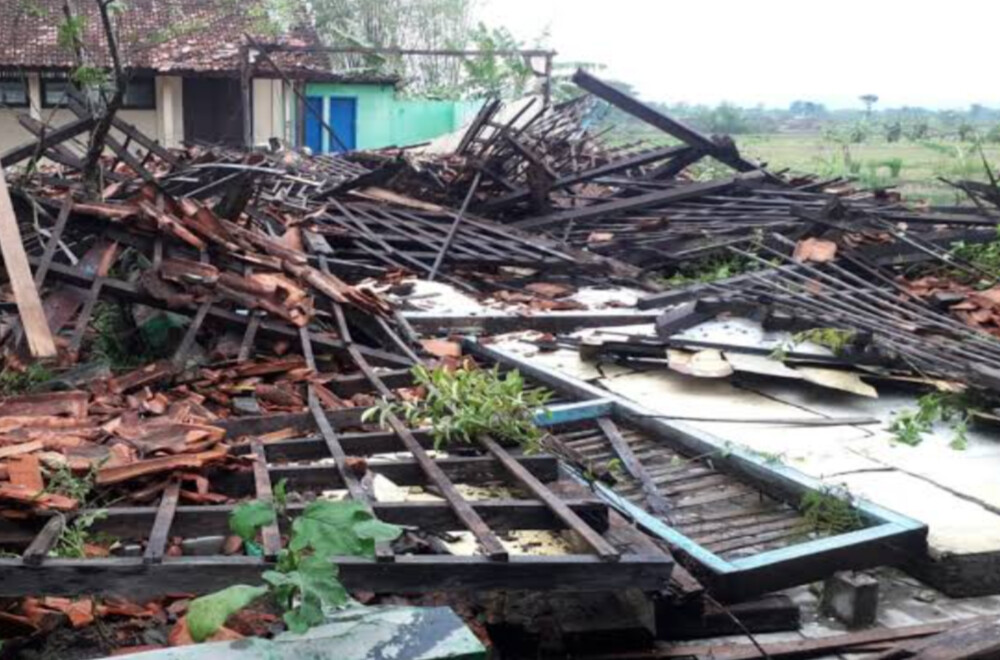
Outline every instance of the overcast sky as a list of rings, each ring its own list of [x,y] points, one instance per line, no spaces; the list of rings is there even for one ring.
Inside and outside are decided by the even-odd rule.
[[[633,84],[647,100],[714,104],[726,100],[745,105],[786,106],[795,99],[818,101],[833,107],[863,107],[856,97],[870,92],[880,96],[879,107],[920,106],[939,108],[964,108],[973,102],[1000,108],[1000,85],[995,72],[1000,49],[1000,3],[995,0],[837,0],[828,3],[811,0],[483,0],[479,10],[488,23],[504,23],[519,37],[531,43],[548,28],[551,44],[561,60],[602,62],[608,67],[604,75]]]

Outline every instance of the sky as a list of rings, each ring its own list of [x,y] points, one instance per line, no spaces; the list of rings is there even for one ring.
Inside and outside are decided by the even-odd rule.
[[[932,108],[967,108],[972,102],[1000,108],[1000,87],[996,75],[1000,26],[1000,3],[995,0],[837,0],[833,2],[797,0],[480,0],[479,15],[488,24],[502,24],[530,45],[548,30],[547,44],[559,52],[557,60],[597,62],[608,66],[600,75],[631,83],[645,100],[715,104],[726,100],[744,106],[786,107],[797,99],[821,102],[832,108],[861,108],[860,94],[878,94],[878,107],[922,106]]]

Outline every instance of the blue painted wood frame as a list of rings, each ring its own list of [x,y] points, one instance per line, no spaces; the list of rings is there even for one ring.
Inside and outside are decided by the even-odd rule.
[[[329,150],[333,152],[341,152],[355,150],[357,143],[357,111],[358,101],[357,97],[330,96],[328,100],[329,106],[329,123],[337,139],[330,136]]]
[[[817,579],[838,568],[866,568],[925,551],[927,528],[925,524],[882,507],[862,498],[851,501],[869,526],[860,530],[808,541],[734,560],[723,559],[600,483],[587,483],[597,495],[622,514],[632,519],[646,532],[657,536],[707,569],[716,592],[726,597],[742,598]],[[822,491],[823,483],[786,465],[775,464],[752,452],[736,447],[711,434],[679,421],[657,418],[656,413],[634,402],[575,378],[533,364],[518,356],[468,338],[463,343],[466,350],[478,356],[510,366],[562,393],[590,402],[610,402],[615,418],[627,421],[671,445],[694,455],[714,454],[714,463],[747,480],[765,492],[796,507],[804,493]],[[582,475],[568,467],[569,472],[583,482]]]
[[[592,420],[601,417],[611,415],[613,411],[612,401],[605,399],[598,400],[568,403],[545,407],[535,413],[535,424],[542,427],[550,427],[579,421]]]
[[[322,124],[313,113],[323,114],[323,97],[315,96],[308,96],[305,102],[309,109],[306,114],[304,141],[306,146],[310,148],[314,154],[318,154],[323,153],[323,134],[324,130]]]

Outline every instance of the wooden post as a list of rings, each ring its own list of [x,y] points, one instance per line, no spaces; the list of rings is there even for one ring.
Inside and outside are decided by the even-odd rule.
[[[253,147],[253,124],[251,78],[250,47],[243,45],[240,50],[240,73],[242,108],[243,110],[243,134],[244,146],[249,149]]]
[[[544,71],[545,79],[543,85],[544,107],[548,108],[551,104],[552,90],[553,56],[552,51],[545,54],[545,67]]]
[[[4,260],[4,265],[11,283],[15,300],[27,338],[30,352],[35,357],[55,357],[56,348],[28,262],[14,210],[2,169],[0,169],[0,252]]]

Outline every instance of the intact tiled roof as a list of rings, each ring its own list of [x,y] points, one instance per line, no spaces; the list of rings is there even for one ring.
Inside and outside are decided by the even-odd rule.
[[[239,71],[239,51],[246,32],[262,45],[317,46],[320,42],[303,9],[289,30],[276,32],[269,26],[264,0],[124,0],[122,12],[116,15],[123,59],[129,67],[166,72],[231,73]],[[0,68],[16,67],[29,69],[68,68],[74,66],[73,53],[59,43],[59,26],[64,23],[63,0],[0,0]],[[74,0],[75,12],[84,22],[82,37],[91,62],[98,66],[110,67],[110,60],[95,0]],[[279,53],[272,56],[288,74],[298,77],[331,77],[329,60],[323,55],[306,53]],[[262,63],[257,67],[260,74],[269,75],[269,67]]]

